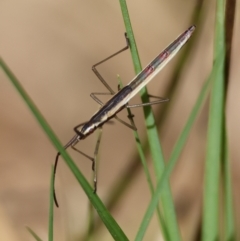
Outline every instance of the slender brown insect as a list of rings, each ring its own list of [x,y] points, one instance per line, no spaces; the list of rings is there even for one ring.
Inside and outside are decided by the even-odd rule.
[[[80,124],[74,127],[75,135],[64,147],[66,149],[70,147],[92,161],[92,168],[94,172],[94,193],[97,189],[96,163],[96,159],[89,156],[80,150],[76,149],[75,145],[81,140],[84,139],[112,118],[114,118],[131,129],[136,130],[136,127],[124,121],[117,117],[117,113],[126,108],[132,108],[152,105],[157,104],[168,101],[168,99],[163,99],[157,96],[158,100],[152,102],[132,105],[129,105],[128,102],[145,86],[161,71],[164,67],[178,52],[188,40],[191,36],[195,29],[195,26],[191,26],[167,47],[155,58],[127,85],[121,89],[116,93],[112,89],[103,78],[97,70],[96,67],[106,61],[129,48],[129,41],[125,33],[125,37],[127,42],[127,46],[117,52],[94,65],[92,68],[93,71],[102,83],[109,91],[108,93],[91,93],[90,97],[91,96],[101,107],[91,118],[89,121]],[[96,97],[98,95],[113,95],[105,104],[100,100]],[[56,171],[59,155],[60,157],[60,152],[58,152],[56,158],[54,168],[54,175]],[[95,150],[95,157],[97,153],[99,145],[100,139],[99,139],[96,145]],[[54,189],[54,200],[57,207],[58,205]],[[79,130],[80,126],[82,128]]]

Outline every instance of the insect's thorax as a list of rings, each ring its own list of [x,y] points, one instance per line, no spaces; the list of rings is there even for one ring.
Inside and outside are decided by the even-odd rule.
[[[122,108],[124,108],[127,103],[126,101],[132,90],[130,86],[126,86],[123,88],[117,93],[100,108],[83,127],[82,126],[81,132],[83,135],[87,135],[91,133],[98,127],[102,125],[117,114]]]

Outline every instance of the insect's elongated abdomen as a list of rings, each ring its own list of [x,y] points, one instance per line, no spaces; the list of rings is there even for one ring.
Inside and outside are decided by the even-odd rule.
[[[167,47],[153,60],[128,84],[132,89],[133,90],[131,94],[128,98],[127,102],[135,95],[156,76],[164,67],[178,52],[188,40],[191,36],[196,27],[192,26],[183,33]]]

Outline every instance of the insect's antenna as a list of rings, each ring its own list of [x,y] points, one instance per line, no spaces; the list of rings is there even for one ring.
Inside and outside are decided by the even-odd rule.
[[[53,184],[54,182],[53,192],[54,202],[57,208],[58,207],[59,207],[56,195],[55,188],[55,179],[57,167],[59,157],[61,154],[59,151],[56,156],[55,162],[54,165]],[[64,147],[65,151],[68,147],[76,145],[76,143],[82,138],[78,135],[75,135]]]

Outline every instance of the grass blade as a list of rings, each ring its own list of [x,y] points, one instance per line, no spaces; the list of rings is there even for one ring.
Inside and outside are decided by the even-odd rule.
[[[36,241],[42,241],[42,239],[40,239],[38,235],[29,227],[26,227],[30,234],[34,237]]]
[[[222,156],[223,162],[223,174],[224,196],[224,228],[225,226],[224,235],[224,240],[231,241],[236,240],[236,231],[234,225],[234,213],[232,189],[230,163],[229,156],[228,141],[228,137],[226,128],[226,118],[225,116],[224,121],[223,152]],[[236,8],[236,0],[227,0],[226,3],[225,26],[225,44],[226,48],[225,67],[225,108],[226,106],[227,94],[229,79],[231,62],[232,44],[233,33],[234,27],[234,23]]]
[[[50,188],[50,196],[49,213],[49,224],[48,235],[48,239],[49,241],[53,241],[53,226],[54,212],[53,214],[54,208],[53,194],[54,188],[54,170],[52,165],[51,173]]]
[[[151,177],[148,167],[146,158],[145,157],[143,147],[140,140],[140,137],[137,130],[136,130],[134,131],[133,131],[135,139],[138,152],[140,158],[144,171],[148,184],[151,194],[152,196],[154,193],[154,186]],[[163,236],[167,241],[168,233],[167,235],[166,225],[164,219],[160,210],[159,206],[157,206],[157,215],[159,223],[162,229]],[[128,117],[130,121],[132,126],[136,126],[135,125],[134,121],[133,116],[130,109],[128,107],[127,109]],[[119,75],[118,78],[119,85],[122,89],[123,85]]]
[[[97,195],[93,193],[93,189],[75,164],[68,154],[63,148],[59,141],[39,111],[33,102],[23,88],[20,83],[8,67],[0,57],[0,65],[1,67],[17,90],[18,92],[24,100],[31,111],[57,150],[59,150],[64,160],[74,175],[88,197],[89,200],[95,208],[106,227],[109,231],[112,236],[115,240],[128,240],[128,239],[117,223],[113,218]]]
[[[142,108],[144,111],[145,121],[147,128],[147,132],[149,143],[151,153],[153,161],[156,178],[159,181],[164,169],[165,164],[161,147],[159,140],[157,128],[156,128],[154,116],[150,106]],[[174,205],[169,183],[166,181],[164,190],[161,197],[165,220],[168,231],[168,235],[171,241],[176,241],[181,240],[181,237],[177,221]],[[130,43],[131,49],[130,47],[133,62],[135,71],[136,74],[140,72],[142,69],[135,40],[132,29],[127,7],[125,0],[120,0],[121,8],[126,30]],[[141,95],[142,102],[149,102],[148,94],[146,88],[144,88],[140,91]]]
[[[213,77],[214,79],[211,95],[209,119],[208,127],[207,148],[205,170],[204,198],[203,219],[203,225],[202,236],[204,241],[214,241],[219,239],[219,192],[220,170],[220,163],[222,151],[224,123],[223,121],[224,117],[224,60],[225,56],[224,31],[224,14],[225,2],[226,1],[222,0],[217,1],[216,13],[215,40],[214,61],[219,61],[220,65],[219,69],[215,73]]]
[[[224,240],[228,241],[232,241],[236,240],[235,234],[236,235],[234,224],[233,203],[232,187],[231,178],[230,164],[229,155],[229,151],[227,143],[228,143],[226,129],[224,128],[224,143],[223,151],[224,155],[223,158],[223,176],[224,188],[223,186],[224,194],[224,222],[224,228],[225,226],[224,235]]]

